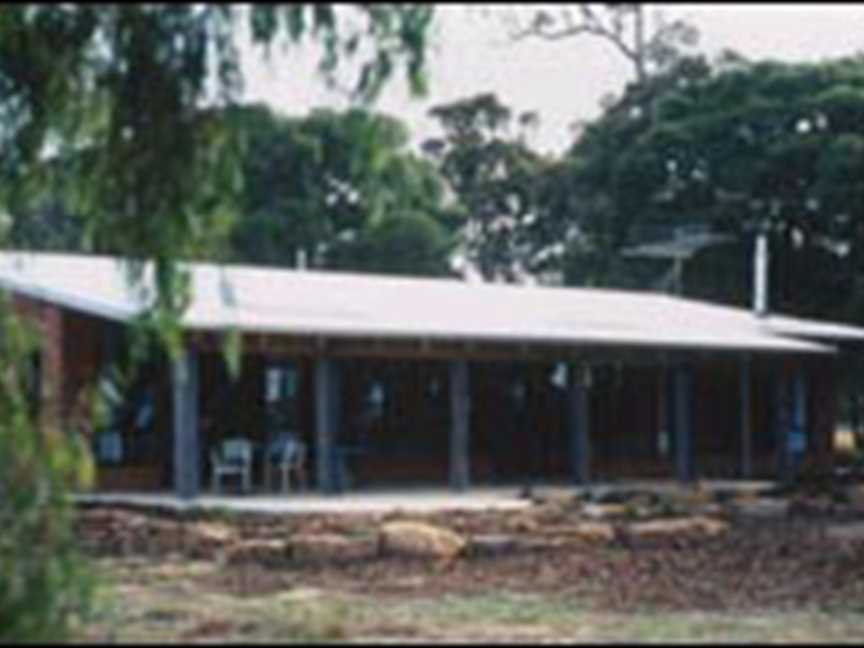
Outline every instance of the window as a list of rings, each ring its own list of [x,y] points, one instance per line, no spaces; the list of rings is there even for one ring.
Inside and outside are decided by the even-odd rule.
[[[385,388],[384,383],[380,380],[372,379],[367,387],[367,394],[365,400],[367,414],[370,419],[377,419],[382,418],[384,414],[385,394]]]
[[[266,398],[268,403],[272,403],[296,398],[297,394],[298,378],[296,367],[289,365],[284,366],[272,366],[267,368],[266,373]]]
[[[157,436],[156,415],[156,385],[160,365],[153,363],[144,367],[130,380],[116,371],[105,371],[98,382],[98,398],[106,414],[100,428],[95,430],[93,441],[94,454],[99,465],[130,465],[155,462],[160,454]]]
[[[272,365],[265,370],[265,392],[267,425],[269,434],[278,434],[288,432],[296,432],[300,426],[299,415],[299,371],[296,365],[292,363]]]

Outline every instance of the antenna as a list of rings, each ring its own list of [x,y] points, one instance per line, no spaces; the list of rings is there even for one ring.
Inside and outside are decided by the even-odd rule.
[[[731,242],[732,238],[728,235],[713,233],[703,224],[676,226],[671,233],[672,237],[657,241],[639,244],[622,250],[622,256],[672,260],[672,266],[669,273],[663,279],[663,283],[667,283],[673,294],[681,295],[683,291],[683,274],[685,262],[691,259],[702,249],[716,245]]]

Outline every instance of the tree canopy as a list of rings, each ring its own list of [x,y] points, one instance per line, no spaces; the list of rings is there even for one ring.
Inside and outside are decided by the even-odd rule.
[[[342,112],[319,109],[304,117],[278,117],[262,106],[232,108],[228,117],[232,127],[248,139],[248,148],[243,160],[244,188],[239,206],[241,214],[232,233],[229,255],[238,261],[293,266],[300,250],[314,267],[338,267],[344,269],[439,274],[448,270],[448,256],[451,246],[442,180],[431,164],[408,151],[408,129],[397,119],[357,108]]]
[[[525,143],[524,131],[536,122],[536,114],[522,113],[516,120],[520,134],[512,134],[514,115],[494,94],[486,93],[434,107],[430,112],[439,122],[443,131],[443,137],[431,138],[424,143],[424,149],[435,162],[458,201],[464,255],[486,280],[502,279],[510,282],[536,269],[538,251],[543,247],[534,227],[542,224],[538,220],[538,199],[545,161]]]
[[[456,222],[452,208],[445,206],[444,182],[432,163],[408,150],[408,129],[396,118],[359,108],[342,111],[318,109],[305,116],[287,117],[278,115],[265,105],[239,105],[210,112],[225,123],[226,132],[243,144],[237,161],[243,178],[235,197],[237,215],[224,225],[228,231],[211,233],[211,245],[202,245],[193,256],[197,259],[293,267],[302,254],[309,267],[411,274],[449,274]],[[103,237],[87,238],[85,228],[87,221],[70,209],[61,192],[54,191],[27,204],[18,204],[3,224],[9,245],[24,249],[122,254],[122,249]]]
[[[640,226],[703,223],[734,235],[739,243],[728,248],[727,254],[744,255],[753,228],[763,226],[770,228],[774,306],[781,311],[815,315],[841,314],[848,303],[861,269],[861,229],[864,222],[861,170],[864,163],[864,61],[858,58],[815,64],[753,63],[729,56],[712,66],[701,59],[688,59],[624,97],[582,135],[569,152],[574,171],[570,178],[571,186],[598,201],[598,206],[573,215],[587,236],[597,242],[593,249],[612,256],[639,236]],[[739,284],[713,296],[745,304],[749,286]],[[655,111],[653,122],[640,112],[636,92],[651,92]],[[698,258],[692,270],[698,274],[691,293],[698,295],[700,283],[710,279],[711,272],[698,273]],[[706,257],[722,258],[720,250]]]

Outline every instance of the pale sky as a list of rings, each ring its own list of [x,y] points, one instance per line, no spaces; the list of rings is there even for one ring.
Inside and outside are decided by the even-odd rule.
[[[630,78],[630,67],[607,42],[587,37],[550,42],[535,39],[511,42],[499,14],[517,5],[445,5],[437,7],[428,62],[429,94],[423,99],[410,98],[403,81],[394,79],[386,88],[373,108],[400,118],[410,127],[415,143],[437,133],[435,122],[426,115],[430,107],[484,92],[496,92],[501,101],[518,112],[530,110],[539,112],[541,123],[531,142],[539,151],[560,152],[572,141],[570,127],[575,121],[594,118],[600,113],[599,100],[607,93],[619,93]],[[700,30],[698,50],[712,56],[729,47],[752,59],[768,58],[786,61],[814,61],[851,55],[864,50],[864,4],[741,4],[651,4],[649,16],[658,8],[667,20],[683,18]],[[282,113],[301,114],[316,106],[343,108],[349,104],[338,92],[328,90],[314,72],[314,53],[309,48],[292,50],[284,57],[274,55],[271,65],[247,50],[245,101],[264,101]]]

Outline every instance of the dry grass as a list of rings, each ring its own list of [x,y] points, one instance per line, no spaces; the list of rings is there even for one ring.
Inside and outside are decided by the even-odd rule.
[[[307,588],[301,584],[259,596],[236,596],[207,588],[208,578],[222,567],[215,563],[129,559],[103,559],[97,562],[106,584],[102,591],[96,620],[79,633],[80,640],[103,642],[203,642],[482,641],[501,642],[524,641],[613,641],[648,642],[677,641],[728,642],[860,642],[864,635],[864,613],[852,610],[828,614],[815,609],[753,611],[748,613],[674,612],[647,609],[626,613],[606,613],[571,594],[522,594],[504,591],[404,597],[341,592]]]

